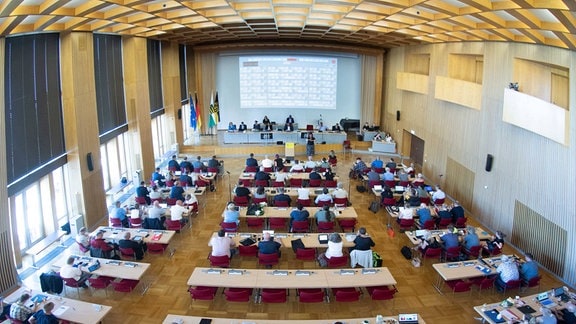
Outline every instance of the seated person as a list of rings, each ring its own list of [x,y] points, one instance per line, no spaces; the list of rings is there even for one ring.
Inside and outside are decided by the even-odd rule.
[[[362,128],[363,131],[368,131],[370,130],[370,126],[368,122],[365,122],[365,123]]]
[[[370,250],[372,246],[373,248],[375,245],[374,241],[370,238],[366,231],[365,227],[360,227],[358,231],[357,235],[353,242],[355,243],[355,245],[351,250],[353,249],[362,251],[369,250]]]
[[[255,180],[263,180],[267,181],[271,180],[269,173],[263,171],[264,169],[264,167],[261,167],[259,171],[257,171],[254,177]]]
[[[318,168],[316,167],[314,167],[312,171],[309,175],[309,179],[312,180],[321,180],[322,178],[322,177],[318,171]]]
[[[302,163],[301,165],[298,160],[295,160],[294,163],[290,169],[289,172],[300,172],[304,171],[304,167]]]
[[[397,175],[397,176],[400,182],[409,182],[409,174],[408,174],[401,169],[396,171]]]
[[[453,222],[456,222],[459,218],[463,218],[465,217],[465,213],[463,207],[459,205],[459,204],[456,200],[450,210],[450,214],[451,213],[453,218]]]
[[[365,175],[368,177],[368,181],[381,181],[380,174],[376,172],[376,169],[372,167],[368,173]]]
[[[329,236],[328,244],[328,248],[325,253],[326,258],[330,259],[332,257],[342,257],[343,255],[343,242],[341,236],[337,233],[331,233]]]
[[[195,194],[186,194],[185,199],[186,200],[182,203],[186,206],[190,206],[198,203],[198,201]]]
[[[332,127],[332,131],[339,132],[341,131],[341,128],[339,124],[337,123],[333,126]]]
[[[10,307],[9,315],[12,319],[21,321],[22,323],[27,322],[29,318],[36,310],[38,306],[38,302],[34,302],[34,304],[31,308],[27,306],[28,302],[31,297],[28,293],[24,293],[19,297],[18,301],[14,302]],[[8,323],[12,323],[9,320]]]
[[[131,239],[131,232],[128,231],[124,233],[123,239],[119,240],[118,244],[120,249],[121,248],[130,248],[134,251],[136,259],[138,260],[142,260],[144,256],[144,254],[147,249],[147,247],[143,240],[135,241]]]
[[[441,238],[444,244],[443,248],[446,249],[459,246],[459,240],[458,235],[454,233],[454,227],[451,223],[447,228],[447,233],[441,236]]]
[[[329,192],[328,188],[324,187],[322,191],[322,194],[320,194],[316,197],[315,202],[316,205],[319,205],[319,203],[327,204],[325,203],[331,204],[333,203],[333,199]]]
[[[263,186],[258,186],[254,194],[254,199],[264,199],[266,198],[266,194],[265,189]]]
[[[269,123],[264,125],[264,129],[262,130],[267,131],[273,131],[273,127],[272,124]]]
[[[293,124],[295,122],[293,117],[291,116],[293,115],[289,115],[286,119],[285,123],[288,124]]]
[[[250,198],[251,194],[250,190],[243,185],[245,184],[241,181],[240,181],[234,190],[234,192],[235,196],[242,197],[248,197],[248,199]]]
[[[399,224],[400,223],[402,219],[413,219],[413,211],[410,207],[410,205],[406,203],[404,206],[404,208],[400,208],[400,209],[397,220]]]
[[[180,184],[187,187],[190,186],[190,187],[193,186],[193,181],[192,177],[190,177],[187,170],[185,171],[183,171],[180,176],[179,179]]]
[[[514,260],[510,258],[506,255],[502,255],[501,262],[498,266],[496,270],[499,274],[495,282],[495,286],[497,287],[498,291],[502,292],[508,281],[513,280],[519,280],[520,276],[519,274],[518,267],[514,261]]]
[[[324,126],[323,122],[320,122],[319,124],[318,131],[321,132],[325,132],[327,129],[325,125]]]
[[[103,237],[104,232],[102,231],[98,231],[100,232],[97,232],[95,237],[91,240],[90,244],[92,248],[98,249],[103,252],[102,253],[103,257],[107,258],[111,258],[113,254],[113,250],[114,251],[119,247],[115,244],[107,243]]]
[[[237,129],[236,125],[231,122],[229,122],[228,129],[229,132],[233,132],[237,130]]]
[[[364,170],[368,168],[367,167],[360,157],[357,157],[356,161],[353,165],[353,170],[355,174],[359,177],[363,174]]]
[[[88,288],[85,282],[92,275],[87,272],[83,272],[79,267],[74,265],[75,260],[76,259],[72,256],[67,259],[66,265],[60,268],[60,276],[64,279],[73,279],[77,282],[80,287],[84,288]],[[125,232],[128,233],[130,232]]]
[[[289,174],[284,172],[283,173],[283,168],[277,168],[275,174],[275,181],[273,182],[280,182],[284,184],[285,184],[285,180],[287,179]]]
[[[160,187],[164,187],[165,185],[165,176],[160,173],[160,168],[156,168],[154,173],[152,175],[151,180],[155,183]]]
[[[165,213],[165,209],[161,207],[159,201],[154,201],[154,202],[147,212],[147,218],[152,219],[156,219],[160,220],[161,224],[163,224],[166,218],[164,215]]]
[[[308,160],[305,162],[304,167],[307,169],[314,169],[316,166],[316,162],[314,161],[312,156],[308,156]]]
[[[488,241],[484,242],[483,243],[483,247],[489,254],[497,248],[501,251],[503,247],[505,234],[504,234],[500,231],[496,231],[495,235],[491,235],[490,239]]]
[[[185,207],[184,208],[183,201],[181,200],[177,200],[175,205],[171,206],[170,209],[170,219],[173,221],[179,221],[183,224],[187,222],[187,220],[183,218],[184,215],[188,215],[189,210]]]
[[[176,155],[172,155],[171,159],[168,163],[168,169],[171,170],[176,171],[181,169],[181,167],[179,163],[177,161],[177,157]]]
[[[256,167],[258,166],[258,162],[254,157],[254,153],[250,153],[249,158],[246,159],[246,166],[251,167]]]
[[[239,208],[233,203],[229,203],[227,206],[226,210],[224,212],[224,217],[223,221],[227,223],[230,223],[234,222],[239,225],[240,219]]]
[[[336,165],[337,163],[337,156],[335,154],[334,150],[331,150],[328,157],[328,162],[332,165]]]
[[[325,180],[330,181],[334,181],[335,175],[331,168],[327,168],[325,174],[324,172],[324,176]]]
[[[391,159],[385,164],[385,167],[387,167],[391,169],[391,170],[395,170],[397,167],[397,165],[393,158],[389,158]]]
[[[262,128],[260,124],[257,120],[255,120],[253,126],[252,130],[254,131],[258,131],[262,130]]]
[[[90,238],[85,227],[81,227],[78,234],[75,239],[76,242],[84,247],[84,248],[89,249],[90,247]]]
[[[382,168],[384,167],[384,163],[383,162],[378,155],[371,163],[371,167],[376,168]]]
[[[382,140],[382,136],[380,132],[375,132],[377,133],[373,136],[373,140],[377,141],[381,141]]]
[[[534,278],[538,277],[539,273],[538,272],[538,266],[534,260],[533,259],[533,255],[530,253],[526,253],[525,256],[525,262],[522,263],[519,268],[520,276],[521,276],[523,280],[528,281]]]
[[[239,126],[238,127],[238,131],[242,132],[247,130],[247,125],[242,122],[241,122]]]
[[[145,199],[147,205],[150,205],[151,201],[151,199],[149,196],[149,192],[146,186],[146,182],[145,181],[141,181],[140,184],[140,186],[136,188],[136,197],[140,197]]]
[[[60,323],[60,321],[52,312],[54,308],[54,303],[52,302],[46,302],[48,303],[44,304],[43,308],[30,317],[29,322],[31,324],[56,324]]]
[[[183,160],[180,164],[180,170],[183,171],[193,172],[193,166],[191,162],[189,161],[187,156],[184,156]]]
[[[423,227],[427,220],[432,220],[432,216],[430,210],[426,204],[427,203],[422,203],[421,202],[420,207],[417,211],[417,214],[419,218],[420,225]]]
[[[414,207],[421,205],[420,204],[420,198],[418,195],[416,190],[415,189],[411,189],[406,191],[405,192],[403,196],[402,195],[403,202],[410,204],[408,205]]]
[[[193,165],[194,170],[198,170],[198,169],[202,172],[206,172],[207,170],[207,168],[201,160],[201,156],[197,156],[197,157],[196,161],[192,162],[192,167]]]
[[[381,195],[381,197],[382,203],[385,198],[394,198],[394,194],[390,187],[388,186],[384,186]]]
[[[418,173],[416,177],[412,182],[412,184],[414,187],[418,187],[423,186],[425,181],[424,182],[423,175],[420,173]]]
[[[438,220],[437,218],[438,223],[443,219],[448,219],[452,220],[452,216],[448,210],[447,206],[448,205],[444,204],[438,209],[437,213],[438,215]]]
[[[184,190],[181,186],[179,181],[176,181],[171,189],[170,194],[170,198],[179,200],[183,201],[185,199],[184,196]]]
[[[308,220],[309,216],[310,216],[308,210],[304,209],[304,206],[298,202],[297,207],[297,208],[291,211],[290,216],[290,228],[292,228],[292,225],[294,221],[304,221]]]
[[[419,249],[422,254],[426,253],[427,248],[441,248],[441,244],[437,241],[436,237],[431,235],[430,232],[427,231],[421,241],[417,248]]]
[[[393,181],[395,180],[394,175],[389,167],[385,167],[385,171],[383,175],[382,174],[382,179],[385,181]]]
[[[445,194],[441,189],[439,185],[436,186],[436,190],[432,195],[432,202],[437,201],[435,200],[445,199],[446,195]]]
[[[335,217],[335,215],[333,211],[331,211],[329,205],[325,205],[317,211],[314,216],[316,219],[317,224],[321,222],[330,222],[334,221]]]
[[[560,310],[556,309],[554,311],[559,323],[572,324],[576,323],[576,307],[573,302],[569,302],[565,304],[565,309]]]
[[[463,239],[464,247],[467,251],[470,251],[474,246],[478,246],[480,245],[480,241],[475,228],[469,225],[466,231],[466,234]]]
[[[284,130],[284,131],[289,132],[290,132],[294,131],[294,127],[292,123],[287,123],[286,125],[285,123]]]
[[[387,133],[384,138],[384,141],[388,143],[390,143],[394,142],[390,134],[388,133]]]
[[[264,159],[261,162],[261,166],[266,169],[272,169],[274,165],[274,162],[270,159],[269,159],[268,155],[265,155]]]
[[[278,155],[280,154],[276,154],[275,157],[274,162],[275,170],[282,171],[283,171],[284,167],[284,160]]]
[[[129,223],[128,219],[126,215],[127,211],[127,209],[121,207],[121,203],[120,201],[116,201],[114,206],[111,209],[110,214],[110,218],[114,218],[119,219],[123,227],[129,227]]]
[[[331,164],[327,161],[326,157],[323,157],[320,163],[319,167],[322,168],[327,169],[331,167]]]
[[[298,195],[298,200],[306,200],[310,199],[309,194],[310,196],[310,191],[306,186],[304,182],[302,182],[302,186],[301,187],[297,189]]]
[[[217,237],[212,237],[208,244],[212,249],[211,256],[226,256],[231,257],[235,254],[236,250],[236,245],[232,239],[226,236],[225,230],[219,229]]]
[[[288,204],[289,207],[291,203],[291,200],[290,196],[284,193],[284,188],[280,187],[278,189],[278,193],[275,197],[274,195],[273,201],[275,202],[286,201]]]
[[[275,253],[279,255],[277,256],[281,256],[280,246],[281,248],[282,244],[281,243],[277,241],[272,238],[269,232],[264,232],[262,240],[258,243],[258,247],[259,253],[264,254],[273,254]]]
[[[414,169],[414,163],[410,163],[410,166],[406,167],[403,168],[404,172],[408,173],[406,174],[410,174],[414,172],[415,172]]]
[[[219,168],[220,166],[220,162],[217,160],[216,155],[213,155],[211,159],[209,161],[208,159],[207,167],[212,168]]]
[[[270,124],[271,123],[268,117],[265,115],[262,122],[264,125]]]

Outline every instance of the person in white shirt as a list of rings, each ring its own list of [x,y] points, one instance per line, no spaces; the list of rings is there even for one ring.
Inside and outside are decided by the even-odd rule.
[[[309,189],[303,186],[302,187],[297,189],[298,194],[298,198],[296,199],[303,200],[307,200],[311,197],[309,197],[310,192]]]
[[[288,178],[288,174],[284,172],[283,173],[283,168],[278,170],[275,173],[275,182],[280,182],[285,183],[286,179]]]
[[[84,272],[79,268],[74,266],[75,257],[69,257],[66,264],[60,270],[60,276],[64,279],[72,279],[76,280],[79,286],[83,288],[88,288],[85,282],[91,275],[90,273]]]
[[[261,162],[261,166],[264,168],[272,168],[274,164],[273,160],[269,159],[268,155],[265,155],[265,157]]]
[[[398,216],[398,221],[399,223],[400,219],[413,219],[413,211],[410,207],[409,204],[405,204],[404,208],[399,208],[401,209]]]
[[[338,182],[337,187],[332,193],[333,197],[336,198],[340,199],[344,198],[348,198],[348,193],[347,191],[343,189],[343,184],[344,183]]]
[[[432,201],[434,201],[438,199],[445,199],[446,195],[445,194],[441,189],[440,186],[436,186],[436,190],[433,194],[432,197]]]
[[[158,190],[157,186],[153,186],[152,188],[152,192],[150,192],[149,196],[151,200],[158,200],[162,198],[161,194]]]
[[[323,188],[323,190],[322,194],[318,195],[315,200],[315,204],[318,205],[320,201],[325,203],[327,202],[331,204],[333,201],[332,196],[329,194],[329,190],[327,188]]]
[[[185,198],[184,205],[188,205],[186,206],[192,205],[198,202],[198,201],[195,195],[193,194],[187,194]]]
[[[148,209],[147,213],[147,217],[153,219],[161,219],[163,222],[165,218],[164,215],[165,211],[164,208],[160,207],[160,205],[159,201],[154,201],[152,206]]]
[[[293,166],[291,167],[290,172],[299,172],[304,170],[304,166],[301,164],[300,164],[298,160],[295,160]]]
[[[212,249],[211,256],[222,256],[227,255],[225,256],[231,257],[235,254],[236,250],[234,241],[229,237],[227,237],[225,231],[221,229],[216,237],[212,237],[208,244]]]
[[[320,122],[318,129],[321,132],[325,132],[327,129],[325,125],[322,123],[324,122]]]
[[[90,247],[90,240],[89,236],[85,227],[82,227],[79,231],[79,232],[75,239],[77,243],[81,244],[81,245],[87,249],[91,248]]]
[[[410,163],[410,166],[406,167],[403,169],[405,173],[409,174],[413,172],[414,172],[414,163]]]
[[[328,247],[325,253],[326,258],[330,259],[332,257],[342,257],[343,255],[342,249],[343,247],[343,242],[341,236],[337,233],[332,233],[329,237],[328,243]]]
[[[304,165],[305,169],[306,168],[314,169],[316,167],[316,163],[317,162],[313,161],[313,157],[312,156],[308,156],[308,160]]]
[[[181,200],[177,200],[176,204],[170,207],[170,219],[173,221],[179,220],[182,224],[186,221],[182,218],[183,214],[187,214],[188,213],[188,209],[183,206],[183,202]]]

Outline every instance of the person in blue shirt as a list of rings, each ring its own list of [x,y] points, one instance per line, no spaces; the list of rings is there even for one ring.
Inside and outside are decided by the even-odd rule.
[[[126,213],[126,209],[121,207],[121,202],[116,200],[115,205],[111,210],[110,213],[110,217],[119,219],[124,227],[129,227],[128,219],[127,218]]]
[[[280,257],[281,253],[280,248],[282,245],[281,243],[274,240],[268,232],[264,232],[262,240],[258,243],[258,247],[259,253],[264,254],[272,254],[277,253]]]
[[[236,131],[237,127],[236,129],[236,125],[231,122],[229,122],[228,129],[229,132],[233,132]]]
[[[227,223],[236,222],[234,223],[239,224],[239,219],[240,215],[237,206],[233,203],[229,203],[231,204],[228,204],[227,208],[224,213],[224,219],[223,221]]]
[[[530,253],[526,253],[525,256],[525,262],[521,264],[520,269],[519,267],[520,272],[520,276],[526,281],[528,281],[538,276],[539,275],[538,271],[538,267],[536,263],[533,259],[533,255]]]
[[[382,175],[382,179],[385,181],[394,181],[394,175],[391,171],[390,168],[386,167],[385,169],[385,173]]]
[[[170,198],[171,198],[183,201],[185,200],[184,195],[184,190],[181,186],[179,181],[176,181],[174,185],[171,189],[170,194]]]
[[[251,166],[249,167],[258,166],[258,159],[257,161],[254,157],[254,153],[250,153],[249,157],[250,158],[246,159],[246,166]]]
[[[419,221],[421,226],[423,226],[426,222],[427,221],[432,219],[431,213],[429,208],[428,207],[425,203],[421,203],[420,207],[417,211],[417,215],[419,216]]]
[[[290,228],[292,228],[292,223],[295,221],[305,221],[309,218],[309,214],[308,210],[304,209],[304,207],[301,203],[297,203],[297,208],[293,210],[290,214]]]
[[[376,157],[376,159],[371,163],[371,167],[376,168],[383,168],[383,161],[379,158],[381,157]]]
[[[467,229],[467,234],[465,235],[463,240],[464,244],[464,248],[469,251],[470,251],[472,247],[480,245],[480,241],[475,228],[471,226],[470,225]]]
[[[156,184],[160,187],[164,187],[165,185],[165,176],[160,173],[160,168],[156,168],[154,173],[153,171],[153,173],[151,178],[153,182],[158,183]]]
[[[56,324],[60,323],[60,321],[52,312],[54,308],[54,303],[50,302],[49,302],[44,305],[42,309],[36,312],[28,321],[32,324]]]
[[[454,233],[454,226],[452,225],[448,225],[448,233],[444,234],[441,238],[444,243],[444,249],[448,249],[452,247],[457,247],[459,244],[458,238],[457,234]]]
[[[168,163],[168,168],[171,170],[176,171],[181,169],[180,165],[176,159],[178,157],[175,155],[173,155]]]
[[[200,172],[205,172],[207,168],[204,164],[201,159],[201,156],[197,156],[197,157],[196,161],[192,162],[192,167],[193,165],[194,170],[200,169],[202,171]]]

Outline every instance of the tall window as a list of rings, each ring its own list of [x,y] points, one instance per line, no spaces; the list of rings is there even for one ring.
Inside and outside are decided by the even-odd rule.
[[[162,90],[161,56],[161,45],[160,41],[147,39],[147,55],[148,75],[149,85],[150,107],[150,111],[152,115],[152,118],[164,113]]]
[[[8,192],[9,196],[19,192],[39,179],[67,162],[62,115],[61,100],[59,56],[59,34],[36,34],[32,35],[10,37],[6,37],[5,78],[5,99],[6,148]]]
[[[21,251],[24,252],[34,244],[47,235],[51,234],[68,221],[70,208],[68,199],[69,195],[67,177],[67,165],[58,168],[9,198],[9,206],[11,217],[16,223],[11,225],[12,227],[16,226],[18,245]]]
[[[156,117],[151,120],[152,136],[153,142],[154,156],[158,158],[163,156],[166,152],[165,142],[166,142],[164,134],[165,134],[165,115],[162,114]]]
[[[129,138],[128,133],[123,133],[118,136],[101,145],[100,148],[102,168],[105,191],[120,183],[123,176],[130,180],[129,172],[132,168],[131,161],[127,158],[130,156],[129,145],[126,145]]]

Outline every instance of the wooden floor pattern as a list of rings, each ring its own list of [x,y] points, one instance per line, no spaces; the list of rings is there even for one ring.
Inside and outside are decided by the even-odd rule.
[[[171,245],[175,252],[172,257],[168,255],[146,255],[144,261],[153,264],[143,279],[152,285],[144,295],[137,293],[126,294],[109,291],[107,297],[103,291],[81,290],[81,300],[109,305],[113,308],[105,323],[161,323],[167,313],[213,317],[264,319],[290,319],[296,321],[306,319],[330,319],[364,317],[371,317],[377,314],[390,315],[401,313],[420,313],[427,323],[474,323],[476,314],[472,309],[474,305],[501,300],[505,297],[493,292],[480,294],[476,292],[453,295],[449,292],[442,296],[431,286],[437,276],[429,261],[419,268],[414,268],[399,252],[400,248],[408,243],[407,237],[397,231],[394,238],[387,234],[387,218],[383,210],[376,214],[368,210],[369,203],[374,199],[370,193],[358,193],[355,188],[357,184],[354,180],[349,184],[347,174],[353,158],[340,155],[337,173],[343,180],[345,188],[350,188],[352,202],[359,216],[359,225],[366,227],[376,243],[375,249],[383,257],[383,265],[389,268],[398,283],[397,287],[399,291],[393,301],[374,301],[365,293],[359,302],[343,303],[332,301],[328,303],[301,304],[297,302],[295,293],[291,291],[288,304],[227,303],[220,293],[214,301],[191,301],[186,283],[195,266],[209,266],[206,256],[211,249],[207,246],[210,235],[219,228],[220,216],[230,196],[228,179],[235,183],[243,167],[245,158],[225,158],[226,169],[232,173],[218,180],[217,192],[208,193],[202,199],[206,206],[192,222],[192,227],[176,235]],[[296,260],[292,251],[287,250],[282,254],[280,268],[315,268],[315,263]],[[235,268],[256,268],[257,259],[234,257],[231,265]],[[543,275],[542,289],[548,289],[562,284],[542,270]],[[23,283],[34,288],[40,288],[37,273]],[[202,154],[209,154],[209,147],[202,147]],[[76,298],[76,292],[70,291],[69,297]],[[505,252],[516,252],[505,246]],[[373,157],[365,156],[369,162]]]

